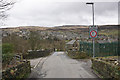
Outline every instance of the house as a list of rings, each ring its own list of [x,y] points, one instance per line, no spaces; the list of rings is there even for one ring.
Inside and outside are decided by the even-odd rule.
[[[3,31],[2,33],[2,37],[6,37],[10,35],[10,33],[6,31]]]
[[[79,49],[79,40],[72,40],[66,43],[66,51],[78,51]]]

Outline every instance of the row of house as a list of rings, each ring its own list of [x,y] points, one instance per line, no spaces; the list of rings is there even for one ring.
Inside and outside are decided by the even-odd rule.
[[[82,38],[84,40],[89,40],[89,35],[74,33],[76,32],[67,31],[63,32],[65,31],[48,31],[44,30],[46,31],[38,30],[37,31],[42,37],[42,39],[45,39],[51,37],[49,36],[54,37],[55,37],[61,40],[72,40],[78,38],[76,39],[81,39]],[[22,38],[26,39],[30,38],[28,36],[30,35],[30,31],[27,29],[19,29],[19,30],[14,32],[11,30],[3,30],[2,33],[2,37],[6,37],[11,35],[13,33],[20,37],[24,37]],[[111,39],[111,36],[102,35],[98,35],[98,39],[101,40],[107,40],[105,41],[112,39],[113,39],[112,37]],[[118,38],[115,36],[114,36],[114,41],[116,39]]]

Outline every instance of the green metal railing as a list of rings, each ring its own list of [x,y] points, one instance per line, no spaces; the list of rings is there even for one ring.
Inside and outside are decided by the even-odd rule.
[[[108,43],[95,43],[95,56],[98,57],[112,56],[118,56],[119,55],[118,50],[118,42],[110,42],[112,43],[106,42]],[[82,42],[81,40],[80,45],[80,53],[82,51],[87,53],[88,55],[92,56],[93,54],[93,44],[89,42]]]

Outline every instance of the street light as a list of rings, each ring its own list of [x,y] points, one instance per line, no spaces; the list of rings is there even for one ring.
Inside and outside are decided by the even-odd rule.
[[[85,4],[92,5],[92,9],[93,15],[93,28],[94,26],[94,3],[90,2],[92,3],[87,3]]]
[[[92,5],[92,9],[93,17],[93,28],[94,26],[94,3],[90,2],[91,3],[87,3],[85,4]],[[95,56],[95,39],[93,37],[93,59]]]

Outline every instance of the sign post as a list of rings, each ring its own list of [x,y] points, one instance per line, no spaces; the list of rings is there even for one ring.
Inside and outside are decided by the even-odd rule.
[[[89,31],[90,29],[89,34],[90,32],[90,38],[94,39],[93,40],[93,59],[95,56],[95,38],[97,38],[97,33],[98,35],[97,31],[97,27],[93,26],[94,27],[90,27]]]
[[[95,55],[95,38],[97,38],[97,29],[94,25],[94,3],[90,2],[92,3],[85,3],[91,5],[92,5],[93,18],[93,25],[91,29],[90,27],[90,38],[93,38],[93,59]]]

